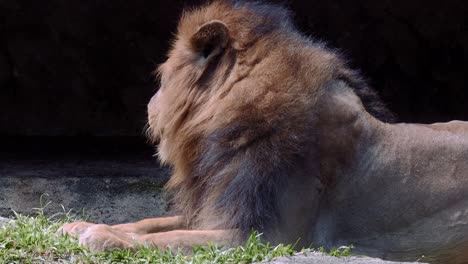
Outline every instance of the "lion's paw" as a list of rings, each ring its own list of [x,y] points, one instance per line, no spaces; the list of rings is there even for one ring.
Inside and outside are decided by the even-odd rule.
[[[134,250],[136,244],[138,244],[140,236],[136,234],[129,234],[113,229],[111,226],[102,224],[95,224],[83,222],[75,222],[63,226],[56,232],[60,234],[69,234],[77,237],[80,245],[86,246],[93,252],[100,252],[109,251],[117,249],[126,249],[128,248]]]
[[[56,234],[58,235],[67,234],[71,236],[75,236],[77,237],[84,233],[88,228],[95,225],[96,224],[85,222],[73,222],[64,225],[57,230]]]
[[[79,236],[79,244],[89,247],[91,251],[95,252],[99,252],[108,251],[116,249],[124,249],[129,248],[133,249],[136,241],[133,241],[131,236],[120,232],[116,232],[110,226],[106,225],[95,225],[88,228],[83,234]]]

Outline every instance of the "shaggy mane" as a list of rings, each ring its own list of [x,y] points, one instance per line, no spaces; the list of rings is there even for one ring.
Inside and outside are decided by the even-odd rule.
[[[259,36],[264,37],[267,32],[276,30],[286,32],[286,34],[301,36],[301,34],[296,28],[292,20],[292,14],[288,9],[281,5],[268,3],[261,1],[231,0],[214,0],[201,7],[188,9],[183,13],[178,26],[179,37],[178,41],[189,41],[184,39],[192,34],[197,30],[200,25],[212,20],[220,20],[227,24],[232,32],[234,38],[245,47],[250,45]],[[375,90],[371,88],[358,72],[347,68],[343,60],[340,58],[342,66],[338,71],[337,76],[348,84],[360,98],[366,110],[376,118],[384,122],[392,123],[396,121],[395,115],[384,104]],[[312,45],[316,45],[323,49],[327,50],[331,53],[336,53],[326,48],[322,42],[307,38]]]
[[[210,101],[209,85],[203,86],[206,81],[198,76],[209,76],[219,70],[218,65],[224,65],[226,74],[232,74],[232,65],[254,65],[259,62],[248,62],[251,56],[268,56],[270,49],[278,40],[291,41],[300,48],[308,48],[305,54],[297,55],[286,61],[288,69],[281,73],[276,65],[268,66],[280,75],[288,72],[287,79],[301,69],[303,60],[309,58],[314,62],[314,80],[310,87],[318,87],[329,79],[345,81],[360,98],[367,111],[378,119],[388,122],[393,120],[393,116],[380,100],[378,96],[357,73],[349,69],[340,57],[321,43],[301,35],[291,21],[291,14],[285,7],[258,2],[235,1],[222,1],[218,0],[199,8],[184,12],[179,23],[177,39],[169,56],[174,58],[174,64],[160,68],[162,78],[167,78],[168,72],[184,71],[185,75],[176,75],[178,94],[173,96],[174,101],[168,106],[171,110],[170,128],[164,131],[171,138],[170,159],[175,170],[167,186],[175,193],[175,206],[188,220],[187,226],[199,228],[237,228],[248,233],[253,228],[264,231],[278,222],[280,189],[288,183],[283,175],[290,175],[303,165],[314,140],[308,133],[314,130],[313,125],[304,117],[304,111],[295,110],[290,116],[279,114],[278,107],[293,110],[296,106],[278,102],[259,114],[255,104],[247,105],[238,110],[240,116],[225,116],[229,123],[219,124],[212,128],[207,125],[213,118],[210,111],[223,105]],[[197,67],[190,68],[190,53],[191,38],[201,26],[213,20],[221,21],[228,27],[232,50],[226,51],[226,58],[235,58],[232,64],[216,62],[205,68]],[[297,97],[285,102],[294,103]]]

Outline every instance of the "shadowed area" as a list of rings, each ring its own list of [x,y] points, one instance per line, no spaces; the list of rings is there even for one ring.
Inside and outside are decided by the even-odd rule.
[[[185,7],[201,1],[161,1],[139,0],[130,2],[121,0],[111,1],[67,1],[51,0],[36,2],[15,0],[0,2],[0,135],[95,136],[141,136],[146,119],[146,104],[157,88],[151,73],[159,63],[163,62],[181,10]],[[303,32],[323,40],[342,51],[351,61],[352,66],[361,70],[392,111],[404,122],[429,122],[468,118],[465,103],[468,99],[467,79],[468,71],[468,34],[466,30],[468,7],[462,0],[432,1],[374,1],[370,0],[348,1],[291,0],[271,2],[285,2],[295,14],[294,21]]]
[[[166,197],[163,193],[162,188],[168,177],[168,169],[160,167],[156,159],[152,155],[152,147],[140,143],[141,139],[116,137],[99,139],[93,138],[21,137],[14,137],[2,140],[3,147],[0,151],[0,173],[1,177],[0,194],[0,216],[7,216],[12,215],[14,210],[19,213],[28,214],[33,212],[33,208],[40,207],[40,195],[47,194],[44,200],[54,202],[46,208],[46,212],[58,212],[62,211],[60,204],[64,206],[66,210],[72,209],[79,214],[84,207],[91,221],[111,223],[119,223],[133,221],[146,217],[152,217],[164,214],[167,209]]]

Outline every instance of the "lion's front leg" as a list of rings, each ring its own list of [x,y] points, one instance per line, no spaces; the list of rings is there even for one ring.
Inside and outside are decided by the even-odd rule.
[[[119,230],[108,225],[98,224],[94,224],[83,222],[77,222],[65,225],[58,232],[65,233],[78,237],[80,245],[88,246],[92,252],[98,252],[107,251],[115,249],[130,249],[135,250],[138,245],[153,247],[163,250],[169,248],[176,249],[189,250],[198,245],[205,245],[209,243],[214,243],[220,246],[231,246],[238,245],[239,242],[236,230],[175,230],[166,232],[152,233],[143,235],[134,233],[127,233]]]
[[[168,248],[175,249],[181,249],[185,251],[190,251],[194,246],[201,245],[206,245],[209,243],[213,243],[216,245],[226,247],[230,247],[239,245],[240,237],[237,230],[175,230],[173,231],[156,233],[139,236],[140,242],[147,246],[155,247],[163,250]]]
[[[87,246],[94,251],[104,251],[114,249],[134,248],[136,244],[139,244],[141,239],[141,235],[149,234],[159,232],[164,232],[179,229],[185,229],[185,222],[182,216],[174,216],[172,217],[165,217],[146,219],[133,223],[121,224],[112,226],[100,224],[96,224],[85,222],[75,222],[63,225],[57,232],[59,234],[68,234],[77,237],[79,240],[80,244]]]
[[[139,234],[144,235],[142,234],[147,234],[160,232],[164,232],[179,229],[187,229],[185,219],[181,216],[173,216],[171,217],[162,217],[156,218],[146,219],[133,223],[121,224],[112,226],[112,228],[125,233]]]

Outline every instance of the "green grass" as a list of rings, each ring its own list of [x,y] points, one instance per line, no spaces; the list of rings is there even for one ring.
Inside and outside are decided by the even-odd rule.
[[[324,254],[335,257],[348,257],[352,256],[351,251],[353,249],[353,245],[349,245],[351,246],[344,246],[336,248],[332,248],[330,251],[326,251],[323,247],[320,247],[317,251],[323,254]]]
[[[175,252],[168,250],[163,251],[152,248],[141,247],[137,252],[126,250],[116,251],[105,253],[91,253],[87,248],[80,246],[75,238],[66,235],[56,236],[55,233],[59,227],[65,223],[75,220],[69,213],[47,217],[42,209],[37,209],[37,216],[23,216],[16,213],[15,222],[0,228],[0,263],[195,263],[249,263],[269,260],[276,257],[292,255],[296,252],[293,245],[282,245],[274,246],[262,242],[258,233],[254,232],[243,246],[226,250],[213,245],[201,246],[194,249],[192,254],[187,255],[181,252]],[[318,250],[335,256],[349,256],[349,248],[339,248],[328,252],[320,249]]]

